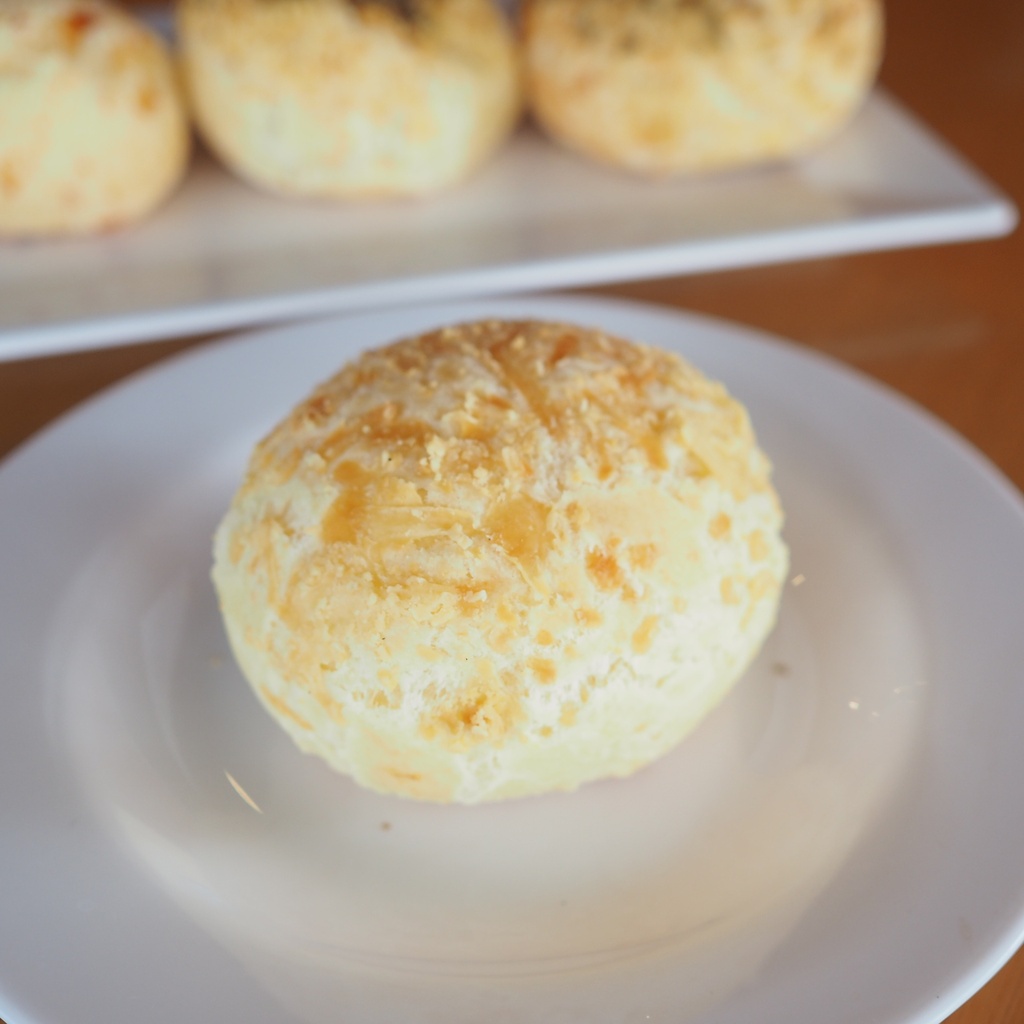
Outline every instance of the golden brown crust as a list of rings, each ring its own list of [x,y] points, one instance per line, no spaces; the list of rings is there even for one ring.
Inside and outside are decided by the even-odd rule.
[[[438,798],[471,800],[575,785],[596,774],[620,774],[655,756],[724,690],[756,649],[772,619],[784,567],[777,503],[745,412],[725,391],[674,355],[570,324],[489,320],[446,328],[366,353],[312,393],[256,449],[245,481],[218,536],[217,583],[236,651],[263,700],[299,741],[376,788]],[[622,700],[647,717],[667,702],[669,718],[681,716],[661,740],[631,746],[603,761],[601,733]],[[360,761],[365,724],[393,753],[370,769]],[[710,648],[706,656],[684,638],[698,621]],[[696,695],[683,698],[687,661],[696,663]],[[449,781],[448,797],[441,797],[437,772]]]
[[[233,170],[257,184],[285,194],[335,197],[416,194],[439,189],[459,180],[485,160],[510,132],[521,110],[520,75],[511,29],[490,0],[182,0],[177,10],[183,67],[195,118],[209,144]]]
[[[645,0],[633,4],[610,0],[524,0],[522,19],[529,105],[552,137],[590,156],[639,171],[659,174],[724,167],[793,155],[821,141],[852,114],[872,84],[880,60],[883,24],[881,0]]]
[[[189,154],[190,131],[174,66],[162,40],[118,8],[101,0],[2,0],[0,10],[0,235],[27,236],[91,232],[119,227],[145,217],[163,202],[184,176]]]
[[[689,461],[681,471],[715,475],[738,496],[768,487],[765,465],[750,466],[749,452],[753,437],[745,411],[722,388],[670,353],[571,325],[540,322],[482,321],[443,329],[369,353],[316,390],[261,446],[253,469],[259,474],[272,461],[280,465],[281,445],[333,418],[340,404],[360,392],[374,395],[374,403],[332,431],[316,450],[331,470],[350,465],[352,456],[371,465],[375,453],[385,451],[392,457],[382,471],[376,466],[367,467],[379,487],[396,478],[415,485],[436,481],[450,472],[470,481],[488,498],[541,489],[537,465],[551,448],[563,460],[580,459],[597,480],[606,480],[635,464],[657,473],[671,468],[665,445],[687,446]],[[439,425],[409,415],[408,406],[434,406]]]

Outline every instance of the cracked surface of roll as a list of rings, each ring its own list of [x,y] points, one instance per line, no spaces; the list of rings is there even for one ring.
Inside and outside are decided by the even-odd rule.
[[[628,775],[675,747],[723,696],[749,664],[773,625],[787,564],[779,504],[744,408],[677,356],[576,326],[542,322],[483,321],[446,328],[366,353],[317,389],[260,443],[215,539],[214,579],[231,644],[241,668],[265,707],[299,745],[374,790],[430,800],[468,803],[574,788],[590,779]]]
[[[185,77],[195,118],[205,139],[232,170],[254,183],[285,195],[336,198],[425,194],[460,181],[490,156],[513,128],[521,107],[520,73],[511,28],[492,0],[182,0],[177,13]]]
[[[854,112],[873,83],[881,56],[883,17],[881,0],[550,0],[525,0],[522,17],[528,101],[534,114],[552,138],[585,155],[641,173],[657,175],[728,168],[787,157],[804,152],[834,133]]]
[[[0,0],[0,235],[22,237],[96,232],[127,225],[148,215],[168,197],[185,173],[190,147],[189,128],[174,66],[163,42],[140,23],[112,5],[94,0]]]

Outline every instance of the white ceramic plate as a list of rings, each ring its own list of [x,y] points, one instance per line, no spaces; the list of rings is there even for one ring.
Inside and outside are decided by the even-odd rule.
[[[180,193],[155,218],[129,231],[98,239],[17,245],[0,243],[0,359],[175,336],[324,313],[695,272],[849,252],[945,242],[1007,233],[1017,220],[1014,206],[892,100],[877,92],[843,133],[807,159],[766,169],[673,182],[649,182],[599,167],[558,150],[527,128],[488,166],[464,186],[425,201],[338,206],[278,200],[244,185],[207,158],[200,158]]]
[[[966,444],[902,400],[824,359],[737,327],[651,308],[561,298],[422,308],[281,329],[209,348],[166,363],[91,402],[25,447],[0,472],[0,1015],[11,1024],[180,1024],[476,1023],[936,1024],[996,971],[1024,936],[1023,690],[1024,514],[1019,496]],[[591,785],[576,793],[473,808],[421,805],[369,794],[297,751],[257,705],[229,658],[208,578],[210,535],[236,484],[250,445],[317,381],[362,347],[443,322],[487,314],[578,320],[681,351],[747,401],[786,506],[794,569],[776,634],[736,691],[676,753],[630,779]]]

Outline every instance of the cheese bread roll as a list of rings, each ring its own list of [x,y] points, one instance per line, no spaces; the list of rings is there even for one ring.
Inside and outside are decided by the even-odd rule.
[[[874,81],[881,55],[884,13],[878,0],[525,0],[522,16],[528,98],[533,113],[552,138],[587,156],[638,172],[655,175],[722,169],[787,157],[806,151],[836,131],[855,111]]]
[[[163,42],[135,19],[101,0],[0,0],[0,236],[29,236],[86,233],[119,227],[140,220],[160,205],[177,186],[186,170],[190,145],[189,127],[173,63]]]
[[[491,155],[512,129],[521,108],[520,72],[511,29],[492,0],[181,0],[178,18],[184,69],[194,114],[204,138],[232,170],[256,184],[285,195],[335,198],[421,194],[437,190],[462,179]]]
[[[470,803],[574,788],[589,780],[630,774],[676,746],[738,680],[772,627],[787,565],[779,504],[745,411],[725,390],[671,354],[576,326],[544,322],[485,321],[452,326],[366,353],[320,387],[257,447],[241,487],[216,534],[214,578],[233,651],[258,697],[299,746],[373,790],[428,800]]]

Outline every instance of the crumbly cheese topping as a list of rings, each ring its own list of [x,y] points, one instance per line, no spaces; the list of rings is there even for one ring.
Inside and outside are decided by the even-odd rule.
[[[495,788],[504,749],[541,742],[569,729],[585,737],[594,708],[649,701],[679,705],[688,663],[699,664],[700,686],[717,694],[754,652],[771,622],[784,568],[778,505],[744,408],[676,355],[562,323],[488,321],[446,328],[365,354],[320,387],[261,443],[218,540],[218,575],[227,616],[262,682],[262,698],[306,745],[323,753],[315,721],[332,722],[334,761],[358,776],[345,735],[370,723],[377,738],[404,729],[411,742],[386,744],[372,756],[398,772],[433,778],[409,767],[409,758],[457,757],[451,789]],[[373,785],[422,795],[415,786],[382,780],[378,770]]]

